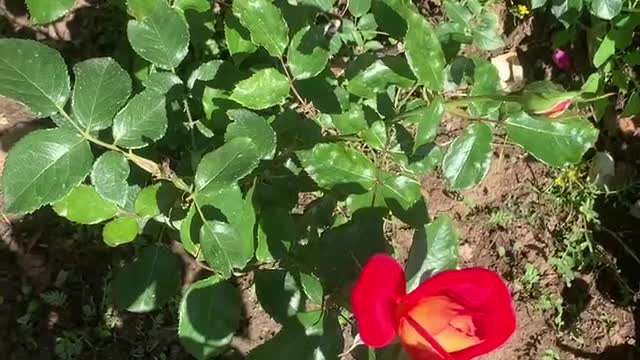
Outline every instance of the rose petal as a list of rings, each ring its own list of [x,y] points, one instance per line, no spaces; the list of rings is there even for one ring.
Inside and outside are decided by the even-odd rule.
[[[404,272],[396,260],[387,255],[375,255],[365,265],[358,281],[353,290],[351,298],[352,309],[358,324],[360,337],[365,344],[374,347],[382,347],[390,343],[396,335],[394,316],[397,305],[406,292],[406,282]]]
[[[487,353],[503,345],[515,331],[516,325],[516,319],[509,290],[504,282],[498,274],[490,270],[482,268],[471,268],[460,270],[452,270],[439,273],[423,283],[416,289],[405,297],[402,302],[402,307],[408,309],[419,304],[421,299],[431,296],[443,294],[452,298],[471,312],[485,315],[481,317],[474,317],[477,335],[485,340],[465,349],[452,352],[451,356],[456,360],[468,360]]]

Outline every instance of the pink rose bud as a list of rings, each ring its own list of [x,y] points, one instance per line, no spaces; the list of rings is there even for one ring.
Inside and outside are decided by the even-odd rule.
[[[557,67],[561,70],[566,71],[570,70],[571,66],[571,60],[568,53],[566,51],[559,49],[555,49],[552,56],[553,61]]]

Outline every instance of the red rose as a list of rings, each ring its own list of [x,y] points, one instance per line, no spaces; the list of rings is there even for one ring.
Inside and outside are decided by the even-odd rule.
[[[376,255],[367,262],[352,293],[351,301],[362,341],[371,347],[384,347],[398,336],[405,350],[416,360],[468,360],[490,352],[502,346],[515,331],[516,321],[509,290],[499,275],[491,270],[480,268],[444,271],[435,275],[407,295],[405,274],[400,265],[389,255]]]

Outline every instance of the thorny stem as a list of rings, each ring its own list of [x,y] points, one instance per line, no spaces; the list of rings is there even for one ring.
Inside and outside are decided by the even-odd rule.
[[[289,86],[294,94],[294,95],[299,103],[304,107],[308,104],[306,100],[301,96],[295,86],[293,77],[291,75],[288,69],[288,67],[283,57],[280,57],[279,59],[282,67],[289,82]]]
[[[192,116],[188,102],[188,98],[184,98],[182,101],[183,109],[187,116],[188,120],[188,125],[190,133],[192,146],[195,150],[196,145],[195,130],[195,123]],[[171,72],[175,75],[177,75],[175,69],[176,68],[171,68]]]

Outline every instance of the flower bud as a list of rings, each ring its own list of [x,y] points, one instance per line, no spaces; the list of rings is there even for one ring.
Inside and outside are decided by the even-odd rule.
[[[540,81],[529,84],[523,91],[521,95],[521,103],[525,110],[531,114],[544,116],[554,118],[562,115],[573,102],[578,97],[579,93],[574,91],[568,92],[561,87],[549,81]]]
[[[560,70],[565,71],[569,71],[571,67],[571,60],[568,53],[566,51],[559,49],[557,49],[553,51],[552,59],[554,63]]]

